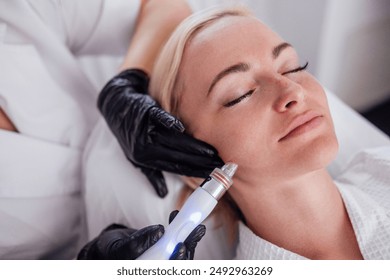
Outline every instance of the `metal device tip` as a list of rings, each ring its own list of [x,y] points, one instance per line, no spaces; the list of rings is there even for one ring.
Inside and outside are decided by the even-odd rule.
[[[238,166],[237,164],[229,162],[230,163],[226,163],[221,169],[229,178],[232,178],[236,171]]]

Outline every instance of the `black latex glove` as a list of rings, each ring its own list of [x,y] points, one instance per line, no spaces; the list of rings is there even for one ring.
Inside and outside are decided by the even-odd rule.
[[[159,240],[164,233],[164,227],[161,225],[152,225],[139,230],[128,228],[122,225],[112,224],[101,232],[100,235],[85,245],[79,253],[77,259],[86,260],[132,260],[137,258]],[[193,259],[195,248],[197,244],[205,234],[206,229],[204,225],[198,225],[183,243],[180,243],[176,246],[174,251],[171,256],[170,260],[186,260]],[[179,211],[173,211],[168,219],[170,223]]]
[[[130,69],[122,72],[110,80],[101,91],[98,100],[98,107],[122,148],[127,158],[146,175],[160,197],[164,197],[167,193],[166,185],[161,170],[183,175],[206,178],[214,168],[222,166],[223,162],[218,155],[217,150],[208,144],[194,138],[185,133],[183,124],[173,116],[163,110],[148,94],[149,79],[146,73],[138,69]]]

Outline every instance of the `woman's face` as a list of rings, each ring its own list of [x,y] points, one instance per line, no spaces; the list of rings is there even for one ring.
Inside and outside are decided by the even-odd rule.
[[[187,127],[187,131],[195,137],[213,145],[225,162],[232,161],[239,165],[237,176],[243,178],[261,175],[265,178],[288,178],[309,172],[326,166],[335,156],[338,146],[324,90],[312,76],[304,70],[294,49],[270,29],[255,18],[241,17],[227,17],[217,21],[197,34],[188,44],[185,50],[180,70],[179,84],[182,89],[179,103],[178,114]]]

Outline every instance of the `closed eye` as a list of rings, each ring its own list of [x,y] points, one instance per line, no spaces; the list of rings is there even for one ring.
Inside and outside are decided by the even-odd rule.
[[[225,107],[231,107],[237,104],[246,98],[250,97],[253,93],[254,93],[255,89],[253,89],[251,90],[239,97],[231,101],[230,101],[223,105]]]
[[[282,75],[283,75],[299,72],[305,70],[308,66],[309,63],[307,61],[305,65],[304,65],[289,71],[282,73]]]

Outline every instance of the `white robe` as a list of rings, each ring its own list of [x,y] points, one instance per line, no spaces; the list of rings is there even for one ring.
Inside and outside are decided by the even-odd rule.
[[[99,89],[94,87],[80,66],[78,58],[84,55],[123,55],[128,46],[138,13],[140,1],[114,0],[88,0],[38,1],[17,0],[0,2],[0,106],[16,126],[18,133],[0,130],[0,259],[65,259],[74,257],[85,240],[83,235],[85,228],[81,190],[81,160],[83,147],[98,116],[96,100]]]
[[[383,259],[390,260],[390,145],[385,147],[366,150],[361,152],[355,156],[342,173],[335,181],[344,202],[356,236],[359,248],[364,259],[376,260]],[[239,228],[239,241],[237,249],[236,259],[247,259],[288,260],[307,259],[295,253],[275,245],[254,234],[254,233],[240,221]]]

